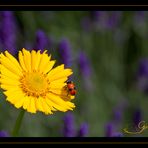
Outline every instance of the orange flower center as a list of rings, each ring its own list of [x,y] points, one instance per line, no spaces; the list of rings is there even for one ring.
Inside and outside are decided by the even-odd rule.
[[[21,87],[23,91],[24,92],[29,96],[39,97],[40,96],[45,97],[49,90],[49,82],[46,76],[46,74],[42,74],[36,71],[32,72],[25,72],[20,80],[21,84]]]

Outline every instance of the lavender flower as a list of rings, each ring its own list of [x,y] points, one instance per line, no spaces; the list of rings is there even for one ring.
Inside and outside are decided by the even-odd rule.
[[[69,40],[66,38],[65,38],[61,40],[59,44],[59,48],[58,46],[59,50],[59,51],[61,58],[61,62],[65,64],[65,67],[70,67],[71,65],[71,48]]]
[[[69,112],[65,115],[64,119],[64,123],[63,132],[64,137],[74,137],[75,135],[75,131],[74,118],[73,114],[70,112]]]
[[[83,125],[82,123],[78,132],[78,137],[83,137],[87,136],[88,132],[88,124],[87,123],[83,123]]]
[[[45,31],[39,30],[36,32],[36,41],[34,47],[36,50],[41,50],[42,53],[44,50],[44,48],[45,50],[48,45],[48,38],[44,32]]]
[[[137,108],[134,112],[133,117],[133,121],[135,126],[138,127],[138,125],[140,122],[141,120],[142,122],[142,113],[140,108]]]
[[[111,137],[114,131],[114,127],[112,123],[108,123],[105,127],[105,137]]]
[[[112,137],[123,137],[123,134],[119,132],[116,132],[112,134]]]
[[[118,131],[120,128],[123,118],[123,114],[128,105],[127,101],[123,98],[123,99],[121,98],[119,103],[117,105],[113,110],[113,116],[112,121],[108,123],[105,127],[105,136],[108,137],[121,137],[123,136],[122,133],[118,132]]]
[[[115,11],[117,12],[113,12],[111,13],[113,14],[109,15],[108,16],[105,23],[106,27],[106,28],[111,29],[112,29],[116,28],[119,23],[121,19],[122,14],[121,16],[122,13],[119,11]]]
[[[83,79],[84,84],[83,82],[84,88],[87,90],[85,91],[89,91],[89,92],[93,90],[92,79],[91,81],[92,71],[89,59],[88,58],[84,52],[80,52],[79,55],[78,60],[78,64],[81,75]]]
[[[100,21],[100,17],[101,17],[103,11],[92,11],[91,13],[93,18],[95,22],[99,22]]]
[[[3,50],[7,50],[6,49],[12,54],[15,54],[16,52],[16,23],[14,17],[13,12],[9,11],[4,11],[0,13],[1,20],[0,25],[0,35],[1,33],[0,39],[1,45]]]
[[[111,122],[110,122],[106,125],[105,130],[105,137],[121,137],[124,135],[122,133],[118,132],[116,132],[117,128],[116,130],[117,127],[115,126],[117,125]]]
[[[120,123],[122,119],[123,115],[122,116],[123,112],[119,109],[116,109],[114,112],[114,118],[117,123]]]
[[[109,30],[116,29],[121,20],[122,14],[121,16],[122,12],[120,11],[113,12],[101,11],[94,11],[93,14],[93,16],[95,23],[96,26],[95,27],[99,28],[99,30],[105,29],[106,31],[106,29]]]
[[[122,100],[122,98],[119,103],[117,105],[113,110],[113,121],[114,121],[116,125],[121,123],[123,119],[123,114],[128,105],[127,101],[126,100]]]
[[[148,58],[144,58],[140,60],[138,70],[138,77],[148,77]]]
[[[144,58],[140,60],[137,73],[137,86],[139,90],[144,92],[147,93],[148,91],[148,59],[146,58]]]
[[[2,130],[1,132],[0,130],[0,137],[9,137],[9,135],[6,131]]]
[[[86,77],[90,77],[91,75],[91,69],[90,62],[88,58],[84,52],[81,52],[79,53],[78,62],[81,74]]]

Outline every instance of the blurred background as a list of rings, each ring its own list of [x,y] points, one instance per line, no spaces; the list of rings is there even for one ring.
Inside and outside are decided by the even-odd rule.
[[[138,136],[136,137],[148,136],[148,130],[145,130],[140,134],[133,135],[124,133],[122,129],[126,128],[130,131],[136,131],[139,122],[144,121],[148,124],[148,44],[148,12],[144,11],[0,11],[0,52],[7,50],[17,57],[18,51],[24,48],[30,50],[34,49],[43,51],[44,49],[48,50],[48,54],[52,54],[52,58],[57,60],[56,65],[64,63],[66,67],[72,68],[74,72],[73,76],[70,79],[76,84],[77,92],[75,99],[73,101],[77,107],[74,110],[66,113],[60,112],[56,112],[52,115],[45,115],[42,113],[33,114],[25,112],[25,114],[19,134],[20,137],[100,137],[129,137]],[[2,89],[0,92],[0,136],[10,136],[20,109],[17,109],[12,105],[6,101]]]

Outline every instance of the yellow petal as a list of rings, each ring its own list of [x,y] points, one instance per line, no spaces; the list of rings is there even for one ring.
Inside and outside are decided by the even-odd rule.
[[[0,55],[0,59],[1,65],[2,65],[8,69],[10,71],[16,74],[16,75],[20,75],[18,76],[22,75],[22,71],[16,67],[13,63],[13,62],[10,61],[9,58],[8,58],[1,53]]]
[[[44,110],[42,106],[41,97],[37,98],[36,99],[36,106],[37,110],[38,110],[43,112]]]
[[[30,100],[31,100],[29,96],[25,96],[24,103],[23,102],[23,107],[25,110],[29,108],[28,107],[30,104]]]
[[[5,54],[14,65],[21,71],[22,71],[22,67],[21,69],[20,65],[16,59],[7,51],[5,51]]]
[[[48,55],[47,53],[46,55],[47,50],[45,50],[41,56],[41,58],[38,69],[41,73],[44,71],[44,68],[46,64],[49,64],[50,58]]]
[[[49,77],[60,72],[64,70],[64,64],[61,65],[56,67],[51,70],[48,74]]]
[[[47,105],[45,100],[43,99],[45,98],[41,98],[42,108],[43,106],[43,112],[46,114],[52,114],[50,107]]]
[[[69,109],[69,105],[68,107],[64,100],[62,100],[59,96],[52,93],[50,93],[49,92],[48,97],[53,103],[58,105],[62,107],[61,108],[65,109],[63,110],[68,110]]]
[[[34,69],[37,70],[38,70],[39,65],[41,57],[40,50],[38,50],[36,56],[36,60]]]
[[[24,62],[24,58],[22,53],[23,52],[19,51],[19,61],[21,66],[24,71],[27,71],[27,69]]]
[[[67,101],[66,103],[70,108],[70,110],[73,110],[74,107],[75,109],[75,107],[74,103]]]
[[[53,60],[49,62],[44,66],[43,74],[45,74],[49,72],[53,67],[56,61],[54,60]]]
[[[19,80],[20,77],[14,73],[8,70],[7,68],[2,65],[0,65],[0,70],[1,74],[13,79]]]
[[[20,84],[20,82],[16,80],[12,79],[9,78],[3,75],[2,77],[1,75],[0,82],[2,84],[4,84],[14,86],[19,86]]]
[[[66,87],[66,83],[54,83],[54,81],[52,81],[49,85],[50,89],[62,89],[65,85]]]
[[[52,84],[64,83],[69,79],[67,77],[63,77],[65,78],[58,79],[51,82],[49,83]]]
[[[21,91],[17,90],[19,91],[14,90],[16,91],[10,90],[9,91],[5,91],[4,93],[7,97],[7,99],[5,99],[15,105],[15,103],[19,101],[20,99],[24,97],[24,95]]]
[[[22,107],[25,100],[25,97],[24,96],[20,97],[16,102],[15,100],[15,104],[14,104],[16,108],[18,108]]]
[[[7,90],[11,89],[15,87],[17,87],[17,84],[16,86],[12,85],[1,84],[0,87],[5,90]]]
[[[23,48],[22,50],[23,54],[24,61],[26,69],[30,72],[31,72],[31,56],[30,52]]]
[[[31,60],[32,64],[31,62],[32,71],[35,70],[35,66],[37,54],[35,50],[32,50],[31,53]]]
[[[27,108],[27,111],[32,113],[36,113],[35,99],[36,98],[30,97],[30,103]]]
[[[56,111],[56,109],[51,105],[53,104],[48,98],[44,98],[47,104],[50,108],[52,111]]]
[[[62,69],[56,68],[58,69],[52,70],[50,71],[47,76],[50,82],[54,81],[55,80],[61,79],[65,77],[67,77],[71,75],[73,73],[71,69]],[[56,73],[54,72],[57,71]]]
[[[49,99],[48,97],[46,101],[48,105],[51,105],[56,109],[60,111],[65,112],[68,110],[63,107],[55,103],[50,100],[50,96]]]
[[[22,90],[18,87],[12,87],[12,88],[8,90],[3,92],[6,96],[9,96],[13,94],[23,94]]]

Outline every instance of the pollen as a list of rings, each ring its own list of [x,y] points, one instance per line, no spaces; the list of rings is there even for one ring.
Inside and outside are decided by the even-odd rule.
[[[24,93],[26,93],[26,95],[36,97],[42,96],[40,97],[46,97],[46,95],[49,91],[49,84],[50,84],[46,74],[40,74],[39,72],[35,71],[34,71],[30,73],[24,73],[20,80],[21,84],[21,87]]]

